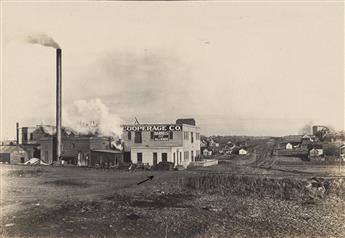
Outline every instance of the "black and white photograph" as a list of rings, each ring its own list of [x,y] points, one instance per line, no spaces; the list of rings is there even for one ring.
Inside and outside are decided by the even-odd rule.
[[[115,1],[1,0],[0,6],[0,237],[27,238],[245,238],[345,238],[345,135],[344,38],[345,24],[344,1],[249,0],[239,1]]]

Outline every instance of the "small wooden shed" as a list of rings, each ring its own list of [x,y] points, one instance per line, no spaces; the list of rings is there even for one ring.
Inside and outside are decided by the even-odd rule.
[[[0,146],[0,162],[4,163],[15,164],[24,163],[29,160],[28,155],[28,154],[21,146],[17,145],[7,145],[5,146]]]

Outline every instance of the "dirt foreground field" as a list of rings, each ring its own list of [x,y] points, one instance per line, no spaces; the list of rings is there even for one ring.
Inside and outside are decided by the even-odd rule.
[[[78,168],[32,167],[1,165],[1,232],[3,237],[345,237],[345,186],[342,178],[319,178],[288,176],[279,177],[271,175],[260,176],[242,175],[233,172],[226,174],[214,174],[203,171],[182,171],[138,172],[132,173],[124,171]],[[150,175],[154,175],[154,179],[137,186],[138,181],[146,179]]]

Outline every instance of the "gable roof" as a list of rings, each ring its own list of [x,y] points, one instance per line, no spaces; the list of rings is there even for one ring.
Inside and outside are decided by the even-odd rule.
[[[207,147],[207,144],[203,141],[201,139],[200,143],[200,147]]]

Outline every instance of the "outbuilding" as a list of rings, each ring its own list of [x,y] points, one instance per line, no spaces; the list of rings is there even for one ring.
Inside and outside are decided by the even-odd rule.
[[[0,146],[0,162],[5,163],[14,164],[25,163],[28,159],[28,154],[21,146],[17,145],[10,145],[6,146]]]
[[[291,143],[287,143],[286,145],[286,149],[290,150],[293,149],[293,145]]]
[[[246,155],[248,153],[247,150],[246,150],[242,148],[242,149],[239,150],[239,155]]]
[[[212,154],[212,150],[205,149],[202,151],[203,155],[204,156],[211,156]]]

